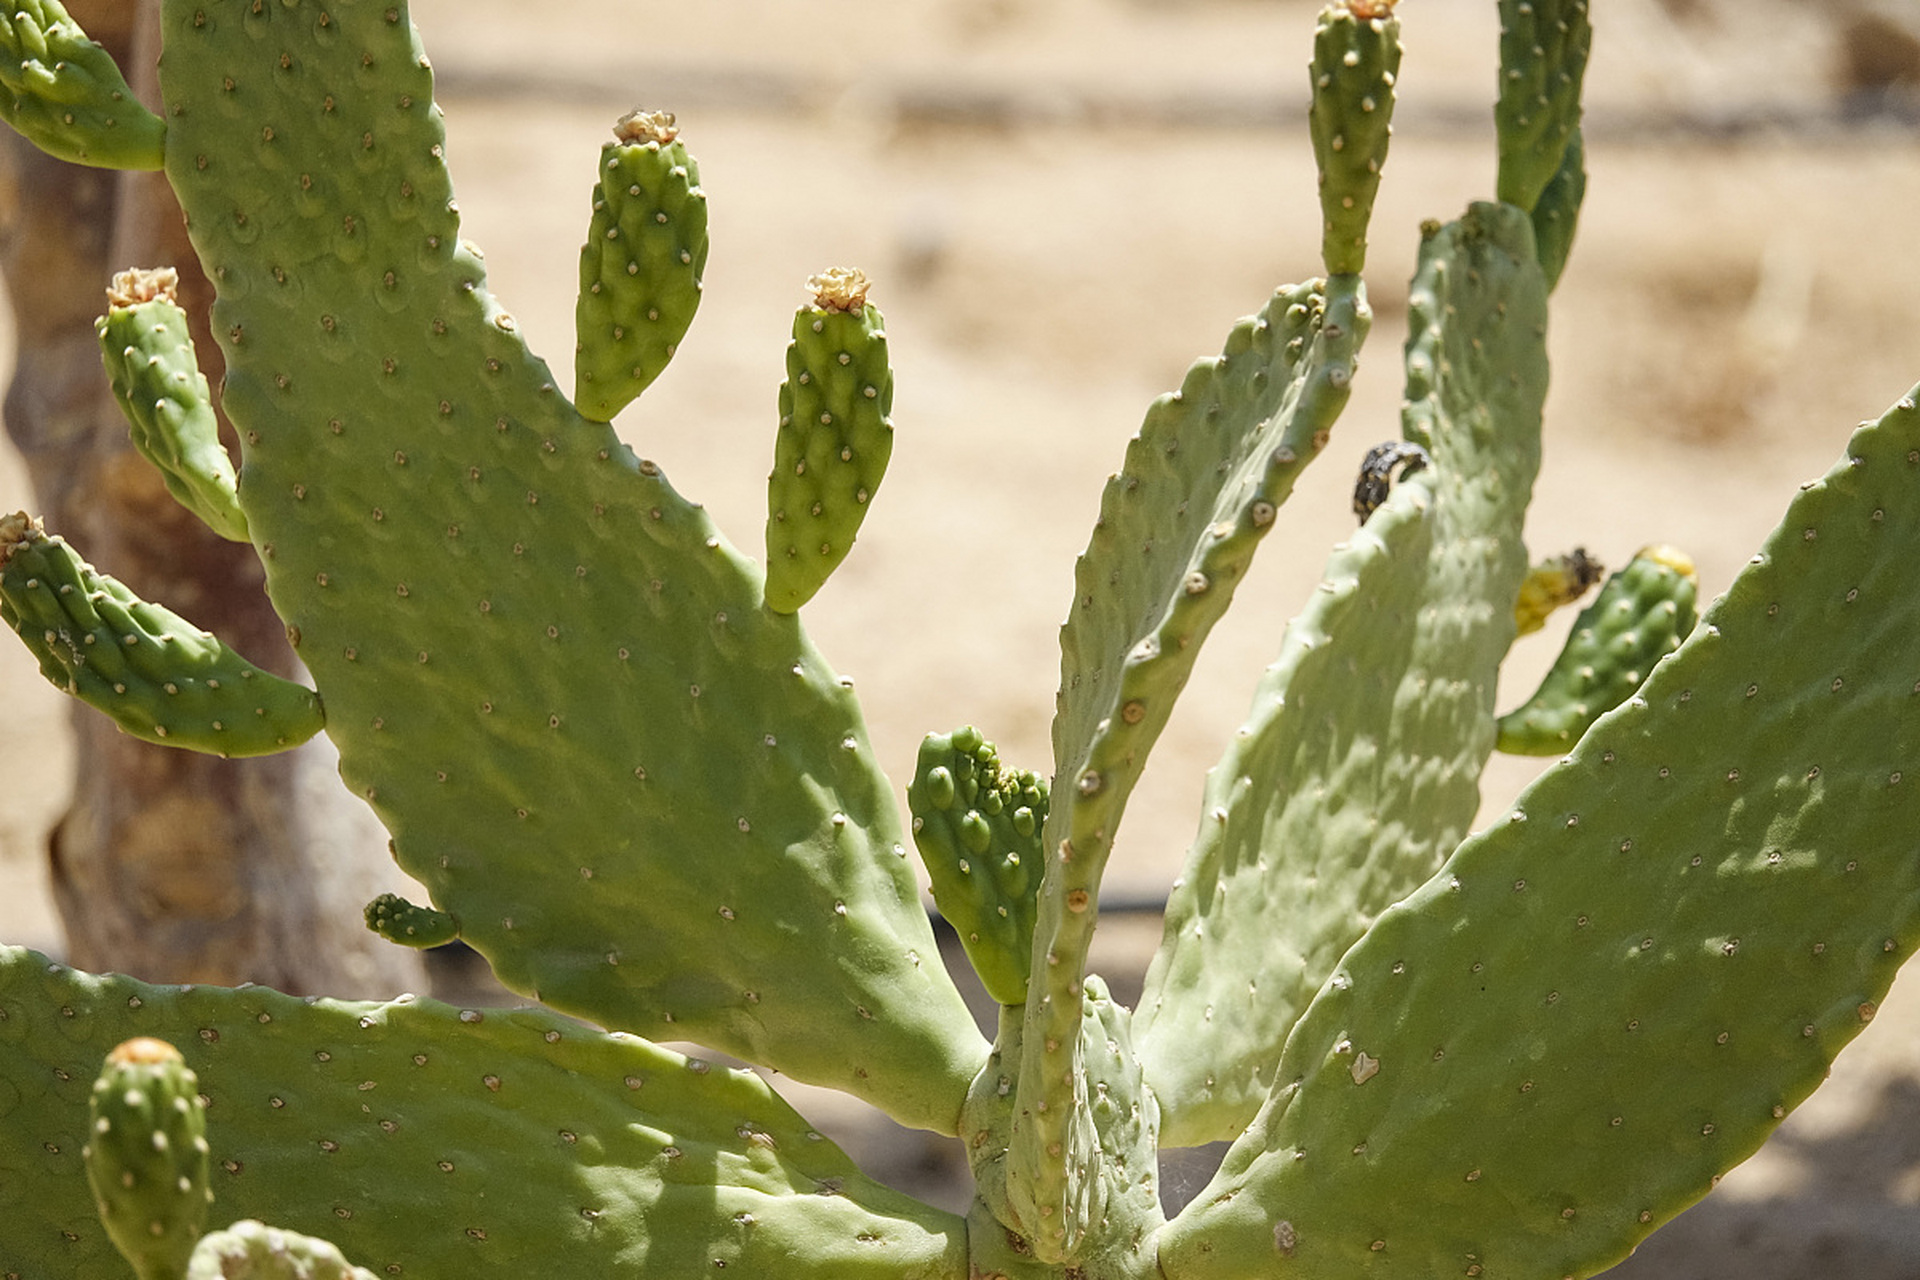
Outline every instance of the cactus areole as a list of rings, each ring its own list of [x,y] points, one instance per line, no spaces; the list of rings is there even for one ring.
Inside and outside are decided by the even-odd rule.
[[[1498,196],[1420,230],[1398,432],[1362,465],[1356,515],[1213,773],[1141,1001],[1129,1010],[1087,966],[1105,866],[1130,796],[1203,644],[1346,403],[1372,319],[1362,274],[1402,55],[1392,0],[1349,0],[1320,14],[1308,67],[1323,224],[1317,276],[1279,288],[1149,412],[1104,491],[1064,624],[1052,761],[1007,762],[979,728],[929,735],[905,789],[881,772],[856,697],[810,641],[798,613],[829,604],[894,447],[889,334],[859,270],[812,278],[770,406],[765,565],[754,562],[608,425],[667,368],[699,305],[707,250],[706,192],[675,116],[636,110],[581,168],[587,202],[571,401],[461,239],[430,68],[402,0],[162,0],[161,113],[134,108],[118,70],[54,0],[21,0],[0,24],[0,117],[65,159],[166,172],[210,280],[236,466],[165,268],[121,277],[99,326],[103,362],[136,444],[188,511],[254,550],[314,688],[279,679],[103,573],[28,514],[0,515],[0,611],[54,683],[150,740],[233,755],[283,750],[324,729],[428,902],[382,895],[365,920],[399,946],[466,941],[531,1008],[299,999],[261,988],[159,987],[0,947],[0,1207],[8,1266],[41,1280],[234,1276],[767,1276],[889,1280],[1221,1280],[1596,1274],[1705,1192],[1814,1089],[1920,939],[1920,649],[1920,413],[1911,394],[1855,434],[1727,591],[1698,617],[1685,555],[1655,548],[1605,583],[1537,695],[1500,718],[1495,679],[1512,643],[1604,574],[1583,552],[1531,566],[1521,531],[1541,460],[1549,296],[1573,242],[1585,178],[1578,102],[1591,39],[1584,0],[1502,1]],[[702,1045],[963,1140],[977,1193],[961,1216],[875,1183],[760,1077],[659,1043]],[[1472,834],[1481,766],[1498,744],[1562,755],[1491,829]],[[912,848],[999,1012],[983,1035],[940,960]],[[1169,1219],[1156,1184],[1159,1148],[1230,1142],[1213,1182]]]

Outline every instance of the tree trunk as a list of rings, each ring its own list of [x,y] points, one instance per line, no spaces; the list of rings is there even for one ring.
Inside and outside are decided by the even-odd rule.
[[[337,783],[334,754],[324,737],[297,752],[234,762],[125,737],[106,717],[76,702],[72,720],[78,738],[75,795],[49,840],[52,881],[73,964],[161,981],[265,984],[294,993],[382,995],[426,986],[420,958],[367,932],[359,908],[377,892],[401,884],[372,814]],[[0,135],[0,256],[16,327],[16,372],[4,400],[5,425],[24,457],[50,529],[65,534],[100,569],[214,632],[254,661],[285,676],[298,671],[283,629],[262,592],[263,572],[253,548],[219,538],[171,499],[156,470],[131,450],[126,426],[109,393],[93,329],[110,275],[122,267],[175,265],[204,371],[218,387],[221,356],[205,325],[212,293],[186,242],[182,217],[162,176],[95,170],[54,161],[8,129]],[[157,2],[68,0],[71,14],[116,55],[138,95],[156,103]]]

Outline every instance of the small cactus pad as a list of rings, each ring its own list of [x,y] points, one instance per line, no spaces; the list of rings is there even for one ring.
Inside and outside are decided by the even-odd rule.
[[[1496,110],[1499,156],[1497,198],[1532,214],[1546,189],[1562,174],[1568,148],[1578,132],[1581,116],[1581,89],[1592,37],[1587,0],[1499,0],[1501,29],[1499,94]],[[1570,221],[1559,244],[1571,243]],[[1550,279],[1557,279],[1558,269],[1549,272]],[[1556,251],[1564,263],[1564,247]]]
[[[462,241],[430,66],[401,5],[167,0],[160,81],[170,126],[168,173],[216,292],[213,328],[227,359],[221,402],[240,436],[242,500],[274,604],[324,699],[344,781],[389,828],[395,857],[511,989],[607,1027],[700,1044],[868,1099],[904,1123],[951,1130],[987,1046],[937,957],[894,787],[878,769],[858,701],[796,623],[763,608],[763,575],[662,472],[573,408],[490,290],[479,251]]]
[[[1626,700],[1642,684],[1653,665],[1675,650],[1691,631],[1696,621],[1697,578],[1691,559],[1670,547],[1643,548],[1623,570],[1612,576],[1574,624],[1561,653],[1531,699],[1499,720],[1498,749],[1509,754],[1552,755],[1566,752],[1598,717]]]
[[[1235,325],[1220,356],[1194,364],[1179,390],[1156,400],[1106,488],[1093,534],[1075,569],[1075,598],[1061,631],[1062,677],[1053,727],[1054,787],[1043,845],[1050,857],[1038,907],[1034,955],[1047,957],[1044,992],[1030,993],[1023,1036],[1030,1050],[1019,1064],[1019,1104],[1037,1117],[1016,1139],[1063,1151],[1075,1110],[1066,1084],[1079,1076],[1078,987],[1097,920],[1100,880],[1128,798],[1212,627],[1223,614],[1300,472],[1326,445],[1332,424],[1348,398],[1357,352],[1372,322],[1359,276],[1347,275],[1278,290],[1261,313]]]
[[[1392,0],[1344,0],[1321,11],[1311,61],[1312,97],[1309,117],[1323,216],[1323,258],[1329,275],[1359,273],[1365,265],[1368,226],[1388,148],[1401,53],[1399,19],[1392,14]]]
[[[811,599],[848,552],[887,467],[893,444],[891,409],[893,381],[882,314],[866,301],[869,281],[860,271],[836,269],[809,280],[815,301],[797,312],[786,357],[787,375],[779,394],[780,422],[768,492],[766,603],[773,611],[791,614]]]
[[[1532,214],[1538,257],[1550,292],[1555,288],[1570,255],[1586,187],[1583,134],[1576,128],[1567,144],[1560,168],[1544,189],[1533,207]]]
[[[128,734],[147,741],[235,758],[271,754],[299,745],[319,731],[325,719],[314,692],[253,665],[217,638],[160,606],[142,601],[115,579],[95,571],[61,538],[47,536],[36,522],[19,513],[0,519],[0,617],[20,635],[50,682],[111,717]]]
[[[107,1234],[141,1280],[178,1280],[201,1233],[211,1197],[205,1109],[197,1077],[171,1043],[145,1036],[128,1039],[110,1051],[91,1089],[87,1143],[82,1153],[95,1203]]]
[[[575,405],[589,420],[610,420],[654,381],[672,358],[699,305],[709,243],[707,204],[697,165],[678,136],[672,113],[635,111],[615,126],[616,141],[603,146],[588,236],[580,258],[580,290],[576,305]]]
[[[988,994],[1003,1005],[1024,1004],[1031,957],[1036,898],[1044,866],[1040,839],[1048,808],[1048,782],[1033,772],[1004,769],[993,746],[971,727],[923,740],[908,798],[915,841],[930,875],[935,904],[955,929]]]
[[[40,1280],[101,1280],[121,1272],[95,1217],[79,1151],[88,1137],[88,1092],[104,1045],[144,1034],[178,1043],[198,1071],[206,1097],[220,1220],[251,1219],[330,1241],[376,1275],[507,1280],[538,1276],[671,1280],[716,1274],[818,1280],[961,1280],[966,1275],[964,1222],[875,1183],[757,1076],[534,1009],[460,1008],[409,996],[381,1003],[297,998],[259,987],[163,986],[77,972],[25,949],[0,947],[0,1210],[7,1267]]]
[[[1403,434],[1432,457],[1429,465],[1402,480],[1350,541],[1334,549],[1321,589],[1287,631],[1278,659],[1261,680],[1249,718],[1208,778],[1199,830],[1168,905],[1162,945],[1149,970],[1134,1032],[1149,1084],[1162,1103],[1165,1142],[1183,1146],[1234,1136],[1250,1121],[1273,1083],[1278,1049],[1327,973],[1381,911],[1427,878],[1466,833],[1479,806],[1477,777],[1494,744],[1496,675],[1515,633],[1512,605],[1527,568],[1520,535],[1539,460],[1541,415],[1547,385],[1546,298],[1524,213],[1506,206],[1479,203],[1457,222],[1429,233],[1410,292]]]
[[[371,901],[364,910],[364,920],[370,930],[400,945],[423,949],[446,945],[459,937],[459,924],[453,916],[430,907],[419,906],[394,893],[383,893]]]
[[[135,448],[159,469],[171,494],[221,536],[240,543],[248,540],[246,520],[238,504],[234,466],[218,435],[218,421],[207,380],[199,369],[186,315],[175,299],[177,276],[171,268],[157,271],[127,271],[115,277],[108,294],[110,310],[96,322],[96,332],[112,390],[127,419]]]
[[[185,1280],[378,1280],[373,1272],[353,1265],[331,1242],[244,1219],[207,1236],[194,1251]]]
[[[1551,557],[1532,566],[1522,584],[1515,608],[1516,635],[1528,635],[1540,630],[1555,611],[1576,601],[1605,576],[1606,568],[1581,548],[1575,548],[1572,552]]]
[[[0,9],[0,118],[53,157],[73,163],[116,169],[156,170],[162,167],[166,123],[137,100],[108,51],[88,37],[57,0],[11,0]]]
[[[1920,707],[1911,639],[1920,629],[1920,387],[1879,420],[1856,431],[1842,461],[1795,497],[1780,526],[1676,652],[1519,797],[1509,814],[1466,842],[1433,878],[1383,915],[1337,966],[1287,1041],[1268,1105],[1227,1155],[1218,1176],[1167,1229],[1159,1260],[1169,1280],[1265,1274],[1403,1276],[1589,1276],[1606,1269],[1752,1153],[1824,1077],[1834,1057],[1875,1015],[1900,965],[1920,944]],[[1273,1250],[1282,1223],[1296,1248],[1277,1270]]]

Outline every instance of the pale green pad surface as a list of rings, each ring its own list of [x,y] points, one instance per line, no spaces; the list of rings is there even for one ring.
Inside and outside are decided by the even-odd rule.
[[[162,607],[139,599],[117,580],[94,570],[62,539],[32,532],[14,546],[0,573],[0,617],[20,635],[50,682],[112,718],[123,731],[142,740],[224,756],[247,757],[276,753],[298,745],[319,732],[325,717],[313,691],[254,666],[219,639]]]
[[[1251,715],[1208,780],[1199,833],[1169,903],[1163,945],[1149,971],[1136,1034],[1149,1083],[1161,1100],[1168,1145],[1196,1144],[1237,1135],[1265,1098],[1285,1035],[1337,960],[1383,909],[1430,875],[1464,835],[1478,806],[1477,775],[1493,747],[1495,678],[1515,632],[1513,603],[1527,568],[1520,532],[1539,461],[1541,407],[1546,387],[1545,296],[1525,215],[1510,207],[1479,203],[1461,220],[1427,236],[1411,291],[1406,430],[1433,462],[1404,479],[1350,542],[1334,551],[1323,585],[1287,633],[1281,656],[1261,681]]]
[[[935,904],[954,929],[988,993],[1002,1005],[1024,1004],[1031,957],[1036,900],[1044,863],[1040,838],[1048,807],[1049,785],[1039,774],[1003,767],[995,748],[969,726],[949,734],[930,734],[922,743],[907,794],[915,842],[928,871]]]
[[[1600,715],[1621,703],[1636,690],[1656,663],[1675,650],[1697,621],[1695,580],[1660,559],[1642,554],[1609,579],[1594,601],[1576,620],[1559,656],[1532,697],[1499,720],[1498,750],[1514,754],[1547,755],[1564,753]]]
[[[161,167],[166,127],[164,121],[138,102],[106,49],[88,38],[57,0],[9,0],[0,13],[0,117],[51,156],[74,163],[118,169],[155,170]]]
[[[651,465],[571,409],[486,288],[480,260],[459,242],[430,75],[401,6],[378,0],[253,5],[244,0],[169,0],[162,84],[172,114],[169,171],[218,294],[213,325],[227,353],[226,408],[243,435],[243,504],[267,569],[269,591],[326,701],[346,783],[372,804],[394,836],[396,856],[512,988],[606,1026],[694,1040],[869,1099],[906,1123],[950,1130],[986,1047],[944,971],[914,881],[894,793],[874,762],[857,703],[796,626],[763,610],[759,572]]]
[[[1861,1030],[1920,937],[1920,865],[1911,848],[1920,820],[1920,657],[1920,414],[1911,395],[1877,424],[1855,433],[1844,461],[1798,496],[1758,557],[1635,698],[1598,722],[1567,759],[1526,790],[1509,817],[1466,843],[1434,879],[1385,915],[1346,957],[1287,1042],[1277,1090],[1205,1192],[1172,1224],[1160,1258],[1169,1278],[1449,1275],[1590,1275],[1610,1265],[1752,1151],[1823,1078],[1833,1055]],[[1283,1222],[1296,1248],[1283,1259],[1273,1243]]]
[[[5,1221],[8,1259],[27,1280],[99,1280],[122,1272],[94,1213],[81,1163],[90,1088],[105,1048],[133,1035],[152,1035],[180,1046],[207,1096],[216,1221],[251,1218],[329,1240],[375,1274],[422,1277],[623,1276],[667,1280],[714,1273],[723,1261],[731,1274],[886,1280],[956,1280],[965,1273],[963,1222],[872,1183],[755,1076],[683,1057],[633,1037],[601,1033],[540,1010],[463,1010],[407,996],[385,1004],[299,999],[261,988],[164,987],[74,972],[22,948],[0,948],[0,1160],[0,1221]]]
[[[186,1280],[376,1280],[374,1273],[352,1265],[331,1243],[250,1220],[243,1220],[211,1235],[196,1248]]]
[[[1496,116],[1499,158],[1497,198],[1532,213],[1544,193],[1562,172],[1570,142],[1577,140],[1581,114],[1581,90],[1592,39],[1587,0],[1500,0],[1500,77]],[[1565,250],[1558,235],[1549,241],[1550,253],[1564,263]],[[1547,263],[1549,281],[1557,279],[1559,264]],[[1569,221],[1564,234],[1568,243],[1573,229]]]
[[[199,369],[185,311],[170,298],[157,298],[131,306],[114,306],[96,322],[96,332],[112,390],[127,419],[134,448],[160,471],[170,493],[218,534],[232,541],[248,541],[246,522],[238,504],[235,472],[229,455],[219,439],[218,422],[207,380]]]
[[[709,244],[707,205],[696,164],[677,138],[669,143],[611,143],[603,147],[586,244],[580,254],[580,291],[576,305],[576,403],[586,418],[608,422],[657,378],[669,362],[697,310]]]
[[[1042,1150],[1065,1145],[1074,1110],[1065,1083],[1080,1074],[1080,979],[1097,916],[1099,882],[1127,799],[1213,624],[1220,618],[1299,473],[1325,445],[1332,422],[1346,402],[1357,352],[1371,319],[1357,275],[1280,289],[1260,314],[1236,324],[1221,356],[1192,366],[1180,390],[1157,399],[1103,494],[1100,519],[1075,569],[1076,597],[1061,632],[1062,678],[1053,728],[1055,779],[1043,845],[1049,858],[1035,928],[1033,973],[1046,976],[1029,994],[1024,1037],[1031,1049],[1019,1064],[1020,1103],[1043,1117],[1020,1138]]]

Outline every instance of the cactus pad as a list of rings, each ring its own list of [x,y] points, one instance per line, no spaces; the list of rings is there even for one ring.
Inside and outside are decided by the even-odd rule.
[[[109,1053],[90,1093],[88,1138],[82,1156],[101,1221],[114,1244],[142,1280],[178,1280],[202,1230],[211,1197],[205,1111],[196,1076],[173,1045],[149,1036],[124,1041]]]
[[[400,945],[423,949],[445,945],[459,938],[458,921],[447,913],[415,904],[394,893],[384,893],[372,900],[364,910],[364,920],[370,930]]]
[[[1497,198],[1532,214],[1547,189],[1558,179],[1584,187],[1584,172],[1576,160],[1572,171],[1566,168],[1568,148],[1577,137],[1581,116],[1581,89],[1592,38],[1587,0],[1500,0],[1500,81],[1496,115],[1499,155]],[[1550,251],[1563,263],[1573,227],[1569,218]],[[1577,187],[1563,187],[1556,206],[1564,209],[1571,193],[1573,210],[1578,208]],[[1548,272],[1549,280],[1557,280],[1558,266]]]
[[[244,1219],[223,1230],[209,1234],[195,1250],[185,1280],[376,1280],[374,1273],[352,1265],[338,1249],[329,1242]]]
[[[261,988],[169,987],[79,973],[23,949],[0,947],[0,1156],[0,1220],[6,1223],[7,1259],[41,1280],[97,1280],[113,1266],[78,1167],[98,1044],[145,1034],[182,1045],[207,1097],[217,1207],[222,1217],[249,1218],[330,1241],[376,1274],[507,1280],[531,1275],[677,1277],[717,1272],[835,1280],[958,1280],[966,1274],[963,1222],[875,1184],[755,1075],[683,1056],[631,1036],[599,1032],[541,1010],[462,1009],[410,997],[379,1003],[300,999]]]
[[[1584,197],[1587,177],[1584,165],[1584,145],[1582,132],[1576,127],[1567,143],[1560,168],[1543,190],[1532,211],[1538,257],[1550,292],[1555,288],[1569,258]]]
[[[176,301],[177,273],[168,269],[160,271],[129,271],[116,276],[109,292],[109,311],[96,322],[96,330],[111,387],[131,427],[131,439],[137,450],[160,470],[169,492],[221,536],[240,543],[248,540],[245,517],[238,505],[234,467],[221,441],[208,382],[199,369],[186,315]]]
[[[74,163],[115,169],[156,170],[162,167],[166,123],[137,100],[108,51],[88,37],[57,0],[11,0],[0,13],[0,118],[50,155]]]
[[[768,492],[766,602],[775,612],[792,613],[813,596],[847,554],[892,456],[893,428],[890,416],[893,388],[883,317],[866,299],[869,283],[861,271],[835,270],[809,280],[815,300],[797,312],[787,356],[787,377],[779,392],[780,423]]]
[[[1749,1155],[1822,1080],[1834,1056],[1872,1019],[1900,963],[1920,945],[1920,865],[1911,852],[1920,817],[1920,707],[1910,639],[1920,628],[1920,388],[1855,434],[1841,463],[1797,496],[1776,532],[1676,653],[1523,794],[1507,818],[1467,842],[1432,880],[1385,914],[1341,962],[1287,1042],[1269,1101],[1205,1191],[1169,1226],[1160,1261],[1171,1280],[1240,1276],[1270,1268],[1282,1224],[1298,1275],[1591,1275],[1610,1265]]]
[[[701,281],[709,248],[707,207],[697,164],[680,139],[672,113],[635,111],[615,126],[616,142],[604,145],[587,240],[581,251],[579,296],[576,305],[576,407],[590,420],[606,422],[646,389],[668,364],[689,327],[701,297]]]
[[[161,82],[170,117],[169,172],[216,293],[214,329],[228,358],[223,403],[241,438],[243,506],[266,569],[268,591],[324,697],[344,779],[391,831],[395,856],[511,988],[604,1026],[701,1043],[866,1098],[906,1123],[950,1130],[987,1047],[944,970],[917,890],[894,792],[875,764],[858,703],[794,621],[763,609],[761,573],[650,463],[573,409],[490,292],[478,253],[461,243],[429,65],[398,3],[290,6],[238,0],[168,0]]]
[[[1328,275],[1357,274],[1365,266],[1366,234],[1388,148],[1401,52],[1399,21],[1392,13],[1393,0],[1345,1],[1323,9],[1318,22],[1311,65],[1312,98],[1309,116],[1323,218],[1323,257]]]
[[[1037,896],[1044,862],[1040,837],[1048,809],[1049,784],[1036,773],[1003,768],[994,747],[970,726],[946,735],[931,734],[922,742],[908,798],[915,842],[928,869],[935,903],[955,929],[988,994],[1005,1006],[1025,1003]]]
[[[1637,554],[1627,567],[1608,580],[1593,603],[1578,617],[1558,658],[1531,699],[1499,720],[1498,750],[1512,754],[1549,755],[1566,752],[1599,716],[1629,698],[1656,663],[1675,650],[1691,631],[1696,621],[1697,579],[1691,559],[1668,547],[1649,547]]]
[[[1493,746],[1497,670],[1514,637],[1513,602],[1527,568],[1519,536],[1538,463],[1542,403],[1546,392],[1545,293],[1523,212],[1482,203],[1427,237],[1410,294],[1404,434],[1431,455],[1431,464],[1403,480],[1349,543],[1334,549],[1322,587],[1286,634],[1280,657],[1261,681],[1250,717],[1208,779],[1200,828],[1169,903],[1163,943],[1149,971],[1134,1031],[1148,1082],[1162,1102],[1164,1141],[1184,1145],[1231,1137],[1250,1121],[1274,1080],[1274,1052],[1339,957],[1386,907],[1428,877],[1466,832],[1478,807],[1477,777]]]
[[[314,692],[253,665],[217,638],[162,607],[140,600],[114,578],[96,572],[61,538],[48,536],[22,513],[0,519],[0,617],[20,635],[49,681],[111,717],[127,734],[152,742],[235,758],[283,752],[315,735],[325,720]]]

